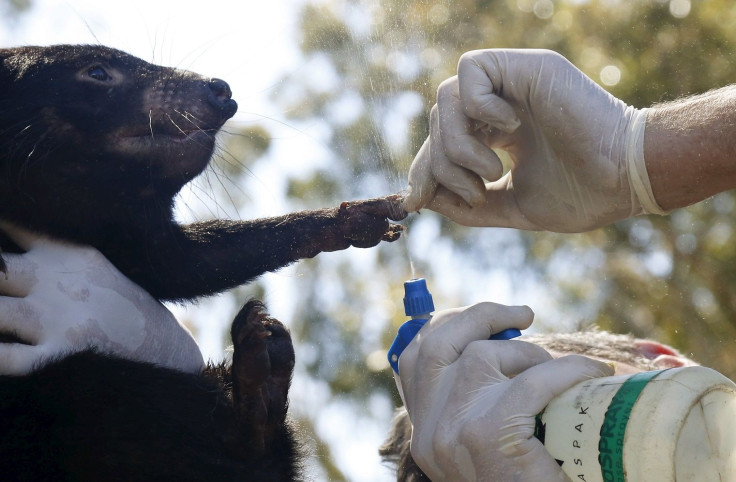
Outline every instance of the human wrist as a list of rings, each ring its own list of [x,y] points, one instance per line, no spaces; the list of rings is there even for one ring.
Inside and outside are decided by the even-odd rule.
[[[645,151],[644,147],[646,126],[649,109],[637,109],[629,107],[631,111],[625,146],[625,159],[631,199],[631,209],[630,216],[641,214],[653,214],[664,215],[668,213],[658,203],[654,195],[645,160]]]
[[[736,164],[733,160],[736,153],[736,144],[732,131],[736,121],[736,86],[731,86],[685,99],[651,108],[648,117],[644,149],[647,166],[654,194],[662,207],[669,210],[686,206],[703,200],[713,195],[736,187]]]

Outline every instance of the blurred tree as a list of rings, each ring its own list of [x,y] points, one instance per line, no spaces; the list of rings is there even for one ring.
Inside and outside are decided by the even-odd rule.
[[[666,217],[639,217],[588,234],[562,235],[494,229],[463,229],[429,212],[408,219],[409,241],[365,251],[357,250],[323,255],[298,265],[296,315],[289,323],[301,347],[300,362],[315,379],[328,383],[332,399],[352,402],[356,414],[366,414],[370,397],[392,397],[394,405],[399,403],[383,354],[403,319],[401,281],[417,274],[428,278],[438,309],[488,299],[529,304],[537,312],[542,328],[570,330],[592,322],[617,332],[627,332],[668,342],[733,378],[736,374],[736,357],[730,356],[736,337],[736,212],[732,193],[724,194]],[[639,107],[728,84],[736,75],[736,4],[726,0],[598,0],[325,0],[306,4],[301,15],[301,48],[307,64],[299,76],[287,77],[274,95],[294,128],[318,126],[327,149],[320,167],[290,179],[286,192],[294,208],[333,204],[341,200],[386,194],[402,189],[411,159],[427,133],[427,115],[440,82],[453,75],[458,57],[467,50],[492,47],[547,48],[560,52],[615,95]],[[330,466],[331,479],[339,479],[335,467]]]
[[[6,13],[11,18],[5,18],[6,21],[10,20],[17,15],[30,9],[32,2],[31,0],[0,0],[0,10]]]
[[[497,0],[429,1],[385,0],[379,3],[363,1],[329,1],[306,6],[302,19],[302,48],[307,58],[318,58],[340,77],[335,87],[314,96],[306,89],[305,96],[285,108],[298,113],[294,118],[318,118],[330,124],[334,156],[348,166],[355,181],[341,180],[332,183],[343,186],[345,196],[368,194],[360,191],[376,173],[403,178],[411,157],[427,132],[427,114],[439,82],[454,74],[454,65],[462,52],[477,48],[500,47],[552,48],[564,55],[617,96],[634,105],[643,106],[724,85],[734,78],[736,66],[731,60],[736,44],[736,5],[726,1],[653,0],[639,2],[605,1]],[[590,320],[612,329],[665,339],[732,376],[736,375],[736,359],[728,356],[729,349],[713,350],[714,346],[727,346],[736,339],[736,285],[730,282],[736,272],[731,237],[734,224],[733,201],[730,193],[664,218],[629,220],[595,233],[571,237],[538,233],[521,233],[524,265],[561,290],[559,296],[588,314],[591,301],[597,308]],[[443,223],[442,233],[470,248],[476,234]],[[355,97],[345,108],[353,110],[350,122],[338,120],[333,112]],[[498,254],[469,249],[468,256],[499,258]],[[592,266],[565,266],[579,262],[584,252],[594,261]],[[434,266],[427,276],[439,276],[450,267]],[[339,175],[344,169],[315,175]],[[591,280],[599,281],[591,291]]]

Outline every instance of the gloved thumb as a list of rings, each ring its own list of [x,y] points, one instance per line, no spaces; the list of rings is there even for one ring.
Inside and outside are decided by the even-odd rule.
[[[578,355],[568,355],[530,368],[512,379],[509,390],[504,394],[514,400],[525,400],[523,410],[526,413],[538,414],[548,405],[551,400],[578,383],[590,379],[614,375],[614,368],[613,364]]]
[[[432,198],[437,188],[437,182],[432,173],[431,167],[430,146],[429,136],[424,142],[411,165],[408,176],[408,182],[409,186],[407,194],[403,201],[403,208],[407,213],[415,212],[426,206]]]

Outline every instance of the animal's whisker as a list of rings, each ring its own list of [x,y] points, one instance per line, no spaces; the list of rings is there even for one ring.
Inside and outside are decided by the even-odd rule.
[[[203,128],[200,126],[204,123],[203,120],[199,119],[193,114],[191,112],[185,111],[183,112],[177,109],[174,109],[174,112],[178,114],[185,120],[197,129],[200,130],[208,130]]]
[[[215,135],[238,108],[227,86],[191,72],[186,73],[148,63],[120,51],[97,45],[0,48],[0,78],[12,79],[0,93],[0,106],[21,105],[0,110],[0,155],[9,179],[0,179],[0,218],[46,235],[95,247],[142,295],[136,300],[185,302],[247,284],[260,275],[321,252],[342,250],[352,246],[368,247],[396,238],[395,226],[386,221],[400,206],[398,197],[352,202],[351,209],[329,208],[251,220],[218,219],[183,224],[175,220],[174,200],[185,185],[204,172],[201,185],[192,185],[192,196],[207,202],[219,188],[229,193],[229,172],[222,167],[241,161],[219,143]],[[230,379],[232,396],[209,374],[183,374],[169,366],[166,341],[146,333],[147,354],[110,351],[116,340],[106,340],[81,353],[60,352],[34,365],[32,377],[0,378],[0,414],[28,414],[22,422],[1,420],[0,446],[14,452],[0,456],[0,471],[4,479],[47,480],[211,480],[293,480],[297,475],[298,448],[286,418],[288,383],[294,363],[288,331],[270,328],[271,336],[261,340],[267,313],[249,302],[232,325],[235,348]],[[258,337],[258,357],[239,356],[237,351],[255,346],[250,333]],[[148,433],[146,439],[131,445],[128,433]],[[251,409],[256,403],[268,408],[268,418]],[[60,454],[76,454],[73,463],[59,461]],[[54,472],[49,474],[39,460],[49,460]],[[284,346],[272,351],[267,345],[277,339]],[[1,249],[19,248],[1,238]],[[70,65],[95,65],[86,72]],[[222,164],[211,163],[214,152]],[[61,347],[70,340],[59,335]],[[37,444],[39,436],[50,443]]]

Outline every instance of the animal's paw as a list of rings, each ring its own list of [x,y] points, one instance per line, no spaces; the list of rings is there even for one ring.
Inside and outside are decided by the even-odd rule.
[[[283,324],[269,315],[260,301],[249,301],[241,310],[233,322],[231,332],[234,347],[232,368],[233,400],[240,422],[244,427],[243,433],[253,434],[250,442],[254,448],[264,449],[284,424],[288,406],[288,392],[294,365],[294,352],[290,334]]]
[[[407,215],[402,206],[402,197],[396,194],[384,197],[357,201],[343,202],[340,206],[337,213],[338,221],[342,227],[342,232],[348,242],[353,246],[363,248],[375,246],[381,241],[392,242],[399,239],[405,228],[401,225],[389,222],[389,220],[398,221],[404,219]]]

